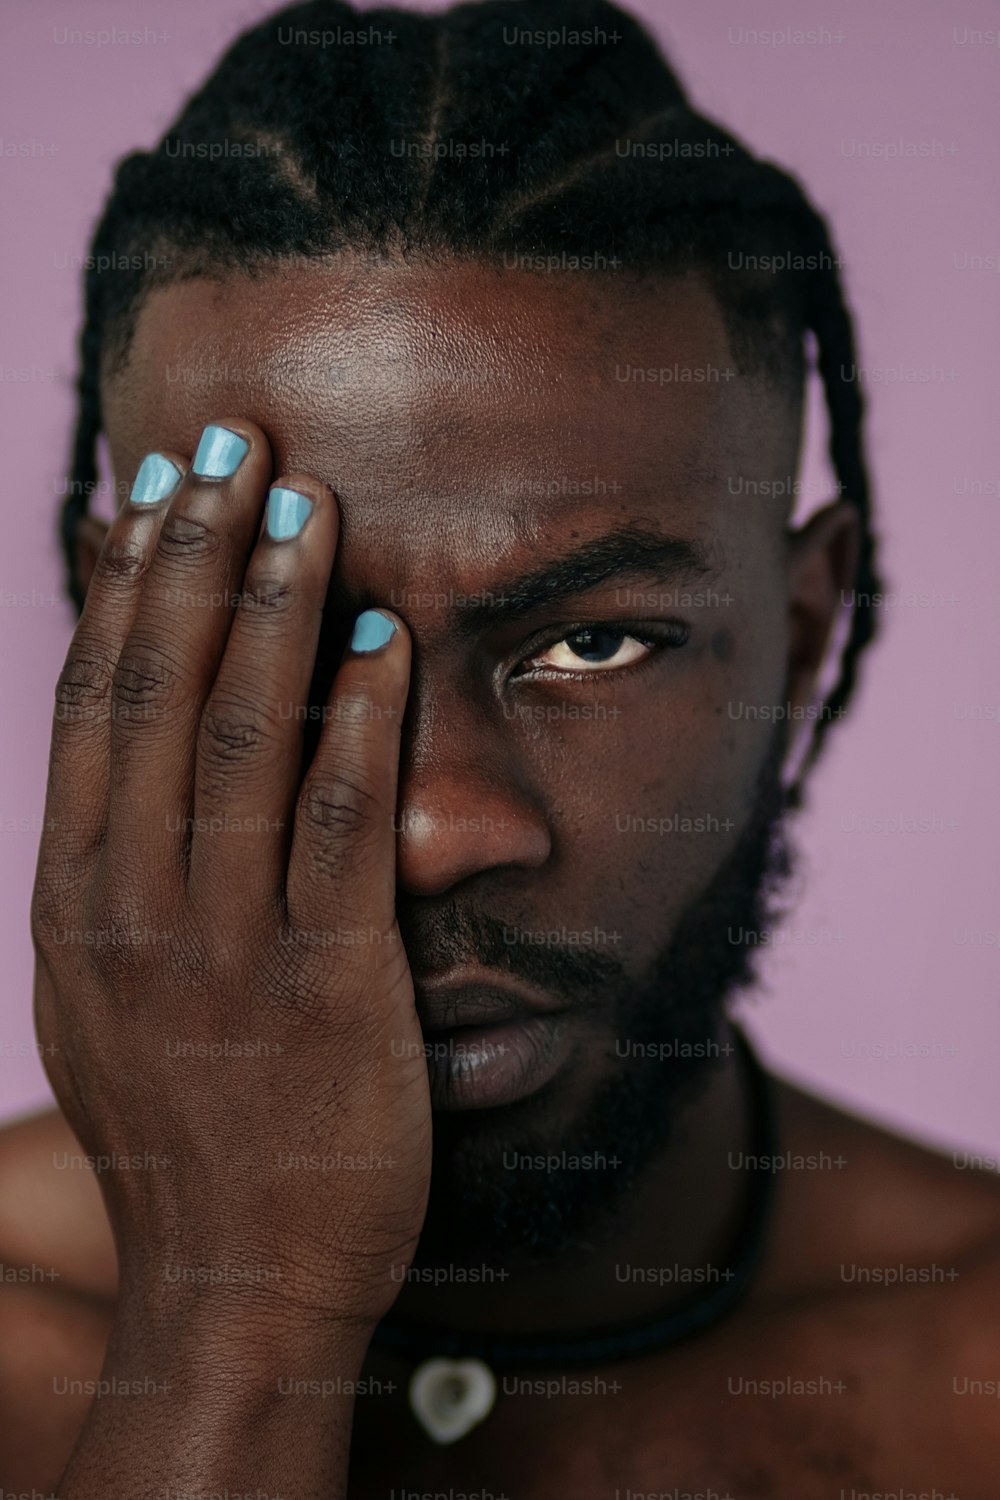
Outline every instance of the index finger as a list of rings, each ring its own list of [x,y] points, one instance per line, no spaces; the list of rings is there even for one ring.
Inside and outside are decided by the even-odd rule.
[[[142,581],[151,561],[168,502],[183,478],[189,461],[174,452],[149,453],[139,467],[129,495],[109,527],[56,688],[42,846],[43,853],[51,834],[58,836],[61,849],[69,847],[82,858],[99,848],[107,815],[113,700],[111,690],[115,668],[136,612]]]

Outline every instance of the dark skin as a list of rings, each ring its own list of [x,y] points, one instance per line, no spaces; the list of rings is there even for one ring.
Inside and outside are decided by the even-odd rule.
[[[733,501],[727,475],[784,476],[797,464],[800,407],[760,377],[671,386],[618,380],[616,368],[733,366],[718,305],[697,277],[645,289],[471,267],[348,269],[341,263],[254,281],[235,276],[163,289],[142,310],[127,364],[105,381],[106,425],[116,478],[130,482],[147,451],[167,452],[186,469],[206,420],[245,434],[252,448],[219,513],[219,489],[188,480],[183,500],[236,538],[197,579],[242,585],[269,479],[299,488],[316,503],[303,539],[257,558],[288,571],[302,607],[270,634],[231,634],[227,654],[265,702],[270,650],[276,691],[305,696],[330,567],[335,611],[382,607],[400,628],[380,660],[347,662],[338,682],[400,712],[355,732],[338,725],[316,762],[372,766],[382,807],[402,814],[395,840],[361,825],[334,860],[320,847],[241,833],[196,843],[190,878],[201,894],[184,932],[235,933],[269,874],[338,870],[317,898],[315,921],[354,889],[369,919],[390,925],[393,888],[428,908],[470,896],[491,915],[533,927],[597,927],[623,935],[615,954],[638,982],[679,913],[703,888],[737,839],[769,740],[767,723],[727,719],[727,702],[808,705],[857,544],[850,506],[835,503],[794,536],[779,502]],[[5,1132],[0,1260],[59,1268],[56,1282],[6,1287],[0,1391],[14,1416],[0,1445],[0,1476],[10,1488],[58,1484],[89,1402],[52,1394],[52,1372],[86,1378],[156,1374],[173,1392],[143,1403],[98,1401],[58,1493],[67,1500],[170,1486],[370,1497],[395,1488],[485,1490],[526,1497],[683,1489],[804,1500],[896,1485],[992,1500],[997,1417],[988,1403],[951,1396],[952,1374],[994,1378],[1000,1207],[995,1186],[779,1083],[782,1149],[845,1158],[844,1170],[790,1173],[782,1180],[764,1268],[741,1311],[696,1342],[632,1364],[575,1372],[622,1385],[614,1396],[500,1399],[490,1418],[453,1449],[434,1447],[405,1407],[408,1364],[368,1350],[372,1326],[388,1307],[386,1267],[410,1257],[421,1229],[431,1111],[419,1070],[369,1069],[388,1032],[417,1027],[405,964],[393,960],[343,980],[302,970],[300,985],[336,1011],[364,986],[376,1024],[326,1034],[321,1021],[250,1072],[163,1071],[147,1041],[206,1015],[196,980],[141,973],[142,1017],[110,1008],[134,974],[100,985],[85,964],[41,986],[40,1032],[60,1040],[50,1071],[63,1112]],[[615,1279],[616,1264],[701,1266],[725,1253],[741,1210],[741,1186],[726,1157],[748,1147],[747,1084],[731,1055],[684,1114],[684,1146],[660,1152],[587,1255],[483,1286],[408,1287],[396,1304],[410,1315],[483,1329],[594,1326],[667,1309],[676,1290]],[[203,781],[192,745],[220,660],[229,609],[155,612],[155,589],[194,578],[180,548],[168,566],[99,599],[124,640],[141,604],[191,674],[164,737],[126,734],[94,826],[118,813],[116,859],[137,892],[158,890],[155,809],[195,782],[252,807],[295,804],[296,743],[290,738],[268,768]],[[668,582],[640,571],[468,634],[427,594],[493,592],[628,521],[699,547],[705,570]],[[324,1127],[327,1145],[376,1138],[407,1164],[378,1185],[285,1180],[261,1198],[263,1163],[312,1131],[334,1067],[345,1102]],[[691,630],[683,649],[635,653],[629,670],[571,676],[555,646],[574,624],[680,618]],[[201,1263],[232,1261],[234,1244],[263,1264],[283,1258],[282,1297],[237,1291],[179,1308],[148,1271],[168,1255]],[[590,1017],[544,1117],[552,1143],[572,1148],[574,1119],[613,1065],[608,1034]],[[163,1195],[51,1168],[76,1131],[88,1150],[173,1152],[179,1166]],[[727,833],[639,841],[608,838],[608,808],[644,817],[710,812],[733,825]],[[64,841],[83,796],[97,804],[108,753],[97,736],[73,741],[55,822]],[[264,946],[238,943],[211,976],[216,1028],[262,982]],[[383,1397],[259,1404],[286,1375],[394,1381]],[[897,1289],[844,1284],[842,1264],[957,1267],[955,1279]],[[728,1379],[791,1376],[845,1382],[843,1394],[774,1400],[729,1395]],[[615,718],[547,720],[537,734],[504,705],[613,704]],[[729,603],[635,610],[615,593],[710,589]],[[535,493],[559,475],[606,480],[598,498]],[[81,526],[81,572],[100,586],[101,523]],[[114,524],[143,529],[148,559],[162,518],[128,516]],[[433,954],[407,954],[417,984]]]

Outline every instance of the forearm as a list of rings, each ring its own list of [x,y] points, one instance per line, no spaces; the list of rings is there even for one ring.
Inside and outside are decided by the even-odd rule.
[[[148,1308],[124,1312],[115,1323],[93,1406],[57,1491],[60,1500],[193,1500],[207,1493],[267,1495],[272,1500],[343,1500],[346,1488],[355,1387],[371,1334],[351,1325],[314,1327],[306,1318],[293,1322],[288,1313],[226,1297],[215,1307],[205,1298],[191,1316],[165,1322]]]

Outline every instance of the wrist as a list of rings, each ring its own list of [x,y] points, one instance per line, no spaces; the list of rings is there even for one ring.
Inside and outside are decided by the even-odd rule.
[[[272,1287],[229,1279],[213,1279],[177,1284],[144,1277],[140,1280],[122,1277],[110,1341],[119,1335],[129,1349],[156,1347],[177,1360],[200,1360],[208,1355],[223,1363],[237,1363],[249,1357],[275,1371],[296,1356],[321,1365],[331,1360],[362,1365],[378,1321],[363,1312],[339,1308],[318,1307]]]
[[[338,1500],[345,1495],[355,1395],[372,1330],[366,1323],[303,1311],[294,1317],[287,1303],[236,1297],[230,1288],[220,1298],[203,1294],[186,1303],[141,1295],[133,1286],[118,1305],[91,1413],[58,1492],[66,1500],[109,1500],[154,1491],[242,1493],[294,1494],[304,1500]]]
[[[131,1334],[147,1331],[172,1346],[189,1337],[226,1344],[261,1339],[276,1347],[286,1338],[293,1347],[311,1349],[320,1358],[325,1350],[355,1352],[362,1360],[383,1312],[381,1295],[365,1300],[359,1288],[339,1287],[328,1269],[307,1271],[294,1264],[270,1262],[262,1254],[249,1257],[231,1250],[153,1250],[144,1246],[142,1255],[125,1254],[120,1268],[116,1320],[128,1324]]]

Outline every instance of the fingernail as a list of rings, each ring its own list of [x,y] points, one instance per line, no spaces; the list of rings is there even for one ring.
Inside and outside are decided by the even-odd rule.
[[[210,424],[203,431],[192,465],[192,471],[201,477],[228,477],[234,474],[249,448],[249,442],[239,435],[223,427]]]
[[[356,620],[350,644],[353,651],[360,652],[372,652],[385,646],[395,633],[397,628],[394,622],[378,610],[370,609],[361,613]]]
[[[266,532],[274,540],[288,539],[295,536],[301,531],[313,508],[312,502],[301,493],[289,488],[274,486],[269,491],[266,510]]]
[[[181,478],[181,472],[175,464],[161,454],[153,452],[147,455],[143,460],[137,472],[130,495],[130,501],[135,504],[154,504],[165,498],[175,489]]]

